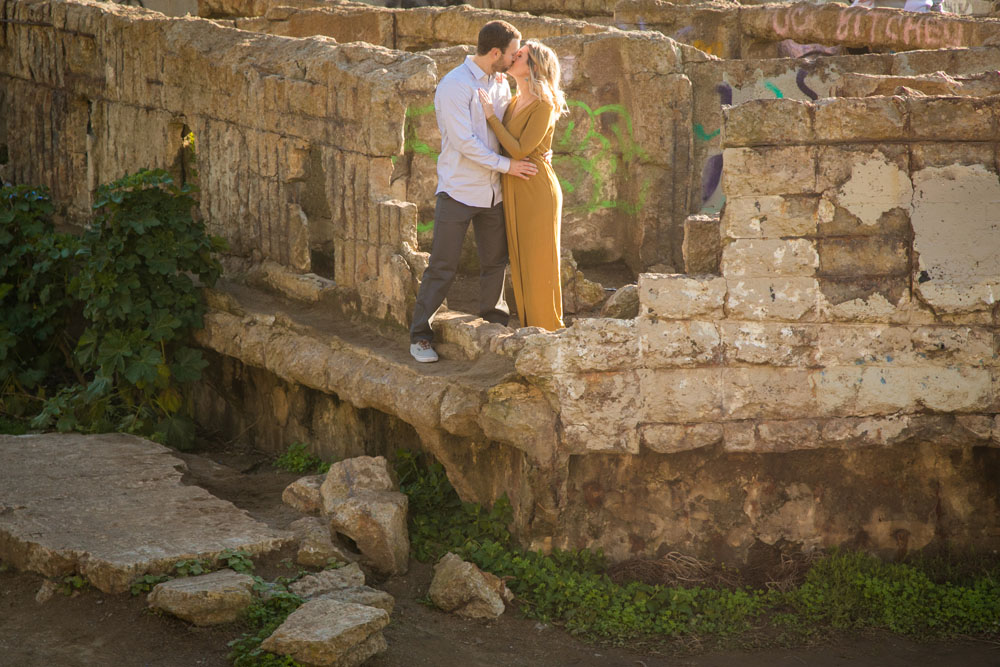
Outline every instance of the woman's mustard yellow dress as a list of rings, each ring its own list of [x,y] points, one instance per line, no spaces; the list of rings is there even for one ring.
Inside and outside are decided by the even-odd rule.
[[[556,117],[554,107],[540,99],[528,103],[520,109],[516,109],[519,97],[515,96],[509,104],[502,123],[493,115],[488,120],[507,156],[514,160],[529,159],[538,167],[538,173],[526,180],[506,174],[502,176],[503,200],[514,296],[522,326],[538,326],[551,331],[564,327],[560,275],[560,234],[562,199],[561,188],[552,167],[542,157],[551,147]]]

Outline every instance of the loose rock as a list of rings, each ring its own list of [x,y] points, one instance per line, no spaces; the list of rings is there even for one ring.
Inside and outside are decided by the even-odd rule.
[[[442,610],[467,618],[496,618],[505,611],[504,600],[513,601],[513,595],[502,581],[494,575],[482,571],[473,564],[462,560],[459,556],[448,552],[435,566],[435,574],[428,593],[432,601]]]
[[[332,465],[321,486],[322,508],[325,514],[329,514],[338,502],[360,491],[391,491],[395,486],[385,458],[381,456],[375,457],[361,456],[345,460]]]
[[[203,575],[176,579],[156,585],[146,598],[152,609],[163,611],[199,626],[213,625],[235,621],[253,601],[253,579],[248,575],[226,569]]]
[[[327,522],[315,517],[306,517],[292,523],[289,527],[299,540],[299,549],[296,556],[296,562],[307,567],[325,567],[333,563],[349,563],[356,560],[357,556],[341,545],[335,542]]]
[[[307,599],[314,598],[337,590],[361,586],[365,585],[365,575],[356,563],[340,568],[327,570],[311,575],[306,576],[290,585],[289,590],[293,593]]]
[[[325,475],[314,475],[300,478],[286,487],[282,494],[282,499],[284,503],[304,514],[319,514],[322,507],[322,500],[320,490],[325,479]]]
[[[330,506],[331,530],[347,535],[356,543],[364,562],[380,573],[390,575],[405,573],[408,569],[409,545],[407,522],[408,499],[403,493],[384,491],[361,491]]]
[[[387,646],[381,631],[389,622],[389,614],[384,610],[348,602],[327,599],[307,602],[294,611],[276,631],[261,644],[262,650],[281,655],[290,655],[297,661],[307,665],[349,667],[357,666],[375,654],[385,650]]]

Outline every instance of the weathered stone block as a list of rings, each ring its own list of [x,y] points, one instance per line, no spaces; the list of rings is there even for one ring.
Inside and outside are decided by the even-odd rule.
[[[638,281],[640,300],[640,314],[654,315],[661,318],[680,319],[722,317],[727,287],[726,280],[720,277],[692,277],[674,274],[640,274]]]
[[[909,209],[898,206],[883,212],[878,217],[877,224],[868,224],[842,206],[838,206],[824,197],[821,205],[828,204],[828,215],[820,217],[816,230],[816,235],[820,237],[841,237],[886,236],[904,238],[908,237],[913,233],[910,226]]]
[[[302,664],[317,665],[335,665],[339,667],[357,667],[375,654],[385,650],[387,646],[381,631],[389,622],[389,615],[382,609],[329,599],[308,601],[291,613],[282,625],[260,645],[263,650],[281,655],[289,655]]]
[[[806,236],[816,233],[818,221],[821,217],[822,204],[817,196],[792,196],[762,195],[753,197],[728,197],[722,215],[722,228],[724,236],[731,238],[768,238]]]
[[[722,384],[725,373],[720,369],[705,368],[701,369],[666,369],[641,371],[637,374],[642,400],[642,421],[673,423],[703,422],[721,419],[723,413]]]
[[[837,191],[835,202],[867,221],[873,217],[861,215],[857,210],[867,201],[871,207],[877,201],[879,213],[901,206],[906,207],[909,203],[910,191],[906,189],[909,181],[909,156],[904,144],[878,144],[874,150],[871,144],[847,144],[836,146],[819,146],[816,150],[816,192]],[[846,184],[847,191],[839,192]]]
[[[567,451],[576,453],[606,451],[623,451],[637,453],[639,445],[636,427],[641,409],[640,384],[634,371],[621,372],[593,372],[559,376],[552,381],[552,388],[559,403],[558,413],[562,423],[564,436],[563,443]]]
[[[965,142],[911,143],[911,170],[916,171],[930,167],[943,167],[954,164],[969,165],[986,165],[993,164],[995,144],[991,142]]]
[[[226,569],[203,575],[176,579],[156,585],[146,598],[151,608],[163,611],[199,626],[205,626],[233,622],[249,607],[253,600],[253,577]]]
[[[490,619],[499,617],[505,610],[504,597],[513,598],[500,579],[490,573],[482,571],[472,563],[464,561],[456,554],[446,553],[434,567],[434,577],[429,588],[428,595],[435,605],[444,611],[454,613],[465,618],[480,619]]]
[[[538,388],[525,384],[510,382],[496,385],[488,389],[482,408],[478,412],[478,423],[487,438],[511,443],[515,447],[525,452],[535,464],[544,465],[551,460],[558,438],[556,427],[557,416],[549,402]]]
[[[745,363],[784,366],[814,366],[817,362],[817,342],[820,330],[819,325],[806,325],[783,323],[723,321],[719,324],[724,350],[724,359],[728,364]]]
[[[718,362],[721,356],[721,340],[717,326],[712,322],[663,320],[653,317],[640,317],[637,321],[640,360],[644,368],[653,368],[704,365]]]
[[[640,427],[640,435],[642,444],[653,451],[661,453],[672,453],[716,445],[723,441],[723,425],[718,423],[694,424],[645,424]]]
[[[791,147],[755,148],[726,148],[723,153],[723,168],[722,187],[726,197],[797,194],[818,192],[816,176],[816,150],[810,146],[795,146]]]
[[[805,239],[738,239],[727,244],[722,253],[721,271],[726,280],[778,276],[813,276],[819,263],[815,242]]]
[[[803,277],[788,277],[784,278],[756,278],[728,280],[727,310],[731,318],[739,319],[764,320],[785,320],[792,321],[815,317],[819,296],[818,282],[814,279]]]
[[[910,97],[908,101],[910,114],[911,138],[918,140],[945,141],[976,141],[999,139],[995,99],[988,98],[984,99],[969,97]]]
[[[542,377],[558,373],[569,373],[631,369],[638,365],[638,346],[635,320],[623,320],[611,318],[588,318],[576,320],[571,327],[554,334],[545,333],[527,337],[521,352],[516,359],[517,372],[528,377]]]
[[[300,478],[286,487],[282,494],[282,501],[286,504],[304,514],[319,514],[322,504],[320,489],[325,479],[325,475],[313,475]]]
[[[684,262],[684,272],[688,274],[718,274],[721,250],[721,243],[720,222],[718,217],[701,215],[695,215],[686,217],[684,222],[683,231],[682,254]]]
[[[843,239],[820,239],[816,242],[819,258],[818,275],[825,277],[844,277],[874,275],[908,276],[910,272],[910,264],[909,241],[904,238],[880,236]]]
[[[867,98],[829,98],[818,100],[815,104],[814,120],[815,136],[825,141],[834,142],[883,141],[888,142],[901,141],[909,138],[907,124],[907,111],[905,99],[896,97],[871,97]]]
[[[723,147],[742,147],[813,144],[815,136],[813,130],[812,107],[809,103],[790,99],[756,99],[722,109],[723,125],[721,141]]]
[[[811,371],[800,369],[764,368],[729,368],[723,377],[721,386],[723,405],[723,416],[728,419],[787,419],[816,414],[817,407]]]
[[[389,575],[405,573],[408,569],[409,545],[407,522],[408,497],[399,492],[359,490],[329,509],[331,531],[348,535],[357,545],[365,562],[380,573]]]

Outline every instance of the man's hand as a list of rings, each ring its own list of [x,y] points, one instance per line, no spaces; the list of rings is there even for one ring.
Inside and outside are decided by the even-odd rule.
[[[553,151],[551,149],[542,154],[542,158],[545,162],[551,166],[552,164]]]
[[[526,180],[537,173],[538,169],[531,161],[524,159],[526,160],[515,161],[511,161],[509,170],[506,172],[510,175],[519,177]]]

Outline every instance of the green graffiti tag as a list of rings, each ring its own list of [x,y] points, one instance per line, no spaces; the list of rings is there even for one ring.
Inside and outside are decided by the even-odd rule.
[[[419,139],[416,135],[416,128],[414,120],[429,113],[433,113],[435,109],[433,103],[422,107],[408,107],[405,112],[404,137],[404,151],[430,156],[436,161],[438,157],[439,153],[435,151],[425,142]]]
[[[589,195],[584,203],[566,209],[571,212],[590,213],[604,209],[616,209],[633,216],[641,210],[648,198],[650,183],[648,179],[641,183],[636,201],[621,201],[602,199],[601,195],[606,177],[616,174],[620,168],[636,160],[647,160],[647,156],[635,140],[631,118],[624,106],[612,103],[592,110],[585,102],[569,100],[569,106],[583,111],[586,116],[585,134],[575,141],[573,132],[578,130],[576,121],[570,119],[554,147],[553,165],[566,164],[571,167],[562,171],[575,174],[567,177],[559,176],[560,183],[565,193],[583,192],[582,188],[588,188]],[[433,104],[421,107],[411,107],[406,110],[404,151],[431,156],[436,161],[439,154],[418,136],[415,119],[434,111]],[[598,131],[598,122],[601,116],[608,113],[617,115],[610,125],[611,138]],[[416,225],[418,232],[423,233],[433,229],[433,220]]]
[[[776,85],[771,82],[765,82],[764,86],[773,93],[777,99],[781,99],[784,97],[782,92]]]
[[[701,124],[695,124],[694,127],[695,136],[702,141],[709,141],[720,134],[721,129],[717,129],[711,133],[707,133],[704,128]]]
[[[575,178],[558,177],[564,192],[573,193],[589,184],[590,194],[585,203],[566,209],[575,212],[591,213],[603,209],[618,209],[633,216],[644,206],[650,186],[648,179],[641,184],[638,198],[635,202],[607,200],[601,198],[605,175],[610,176],[618,172],[619,168],[638,159],[644,160],[649,159],[635,141],[631,117],[622,105],[612,104],[592,109],[586,103],[570,99],[568,106],[582,110],[586,115],[586,131],[581,139],[574,143],[573,137],[577,122],[569,120],[554,149],[558,154],[553,157],[553,163],[568,162],[574,167],[566,171],[577,174]],[[599,117],[606,113],[617,114],[617,119],[610,124],[611,132],[617,144],[618,152],[613,149],[611,140],[596,129]],[[597,152],[592,151],[596,144]]]

